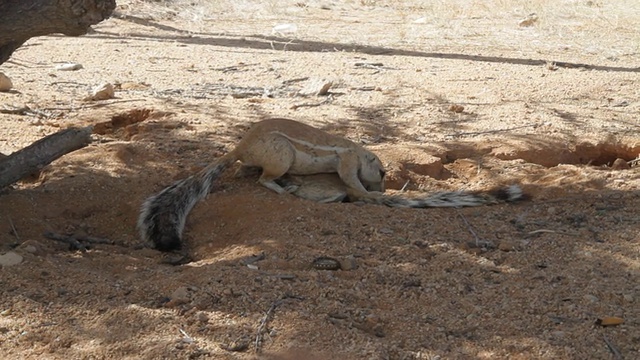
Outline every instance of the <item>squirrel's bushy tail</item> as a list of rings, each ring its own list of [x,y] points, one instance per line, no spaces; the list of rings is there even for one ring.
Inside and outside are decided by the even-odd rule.
[[[505,202],[515,202],[526,198],[520,186],[516,185],[498,188],[484,192],[468,192],[464,191],[442,192],[431,194],[424,197],[417,197],[409,198],[402,196],[386,195],[382,194],[376,196],[360,198],[353,200],[369,203],[373,203],[393,207],[416,208],[458,207],[471,207],[494,204]]]
[[[142,206],[137,225],[138,230],[143,241],[152,241],[157,249],[161,251],[168,251],[180,249],[182,245],[181,237],[185,224],[187,216],[196,203],[206,197],[210,190],[212,184],[224,171],[230,165],[236,161],[235,157],[227,155],[192,176],[178,181],[152,196],[146,199]]]

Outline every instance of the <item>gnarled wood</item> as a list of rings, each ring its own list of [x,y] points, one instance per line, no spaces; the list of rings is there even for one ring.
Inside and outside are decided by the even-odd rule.
[[[84,147],[91,142],[92,126],[81,128],[69,128],[48,136],[37,141],[27,147],[16,152],[6,157],[0,159],[0,189],[13,183],[24,177],[41,169],[48,164],[67,153]]]
[[[70,36],[77,36],[85,34],[90,26],[96,24],[109,17],[115,8],[115,0],[0,0],[0,64],[9,59],[12,53],[30,38],[56,33],[60,33]]]

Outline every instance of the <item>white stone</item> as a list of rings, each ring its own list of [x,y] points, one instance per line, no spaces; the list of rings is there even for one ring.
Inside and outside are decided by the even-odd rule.
[[[16,265],[20,264],[23,260],[23,257],[17,253],[12,251],[11,251],[1,255],[0,256],[0,266],[5,267]]]
[[[80,64],[74,63],[63,63],[65,64],[60,64],[55,67],[56,70],[63,71],[73,71],[78,70],[83,68],[84,67]]]

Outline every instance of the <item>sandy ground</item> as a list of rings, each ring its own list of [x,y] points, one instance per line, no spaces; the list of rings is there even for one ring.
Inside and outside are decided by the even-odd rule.
[[[640,168],[635,161],[640,153],[640,6],[635,1],[473,2],[460,1],[399,4],[393,1],[329,2],[221,2],[215,5],[122,1],[117,16],[96,26],[94,33],[78,38],[55,36],[32,39],[0,67],[13,81],[15,90],[0,94],[0,106],[6,110],[29,106],[22,114],[0,114],[0,153],[9,154],[65,127],[97,125],[93,143],[50,164],[36,180],[23,181],[0,192],[0,253],[3,259],[19,254],[18,264],[5,264],[0,271],[0,356],[4,359],[499,359],[640,359]],[[320,204],[263,189],[253,178],[236,179],[227,173],[207,199],[196,206],[187,223],[185,237],[193,262],[172,266],[173,257],[148,248],[137,239],[135,223],[142,200],[176,180],[187,176],[231,149],[250,123],[269,117],[293,118],[361,143],[379,155],[388,168],[390,193],[486,189],[498,185],[519,183],[532,198],[523,203],[460,209],[400,209],[354,204]],[[96,244],[84,253],[43,237],[43,232],[107,238],[114,244]],[[106,81],[116,86],[115,100],[84,101],[92,88]],[[324,255],[343,261],[344,270],[316,270],[311,263]],[[304,89],[314,82],[332,82],[327,96],[303,96]],[[68,62],[83,64],[80,71],[57,71],[54,66]],[[533,11],[537,17],[529,27],[517,25]],[[598,326],[609,317],[621,318],[622,325]],[[295,30],[273,32],[274,25],[296,24]],[[122,115],[139,122],[124,125],[116,120]]]

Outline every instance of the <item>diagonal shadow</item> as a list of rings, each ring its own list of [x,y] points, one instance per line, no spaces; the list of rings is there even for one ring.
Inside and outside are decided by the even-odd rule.
[[[622,72],[640,72],[640,67],[620,67],[557,61],[541,59],[533,59],[493,56],[472,55],[456,53],[428,52],[367,45],[351,44],[284,38],[286,37],[259,35],[246,35],[242,36],[228,35],[215,35],[207,33],[190,32],[173,27],[161,25],[150,21],[134,17],[128,16],[122,19],[142,25],[150,26],[163,30],[189,34],[184,36],[178,35],[166,35],[160,36],[148,34],[131,33],[126,36],[109,32],[97,30],[91,37],[102,38],[134,39],[139,40],[180,42],[186,44],[205,45],[227,47],[247,48],[265,50],[275,50],[305,52],[325,52],[342,51],[353,52],[370,55],[403,56],[485,62],[532,66],[541,66],[552,63],[558,67],[569,68],[582,68],[592,70]]]

